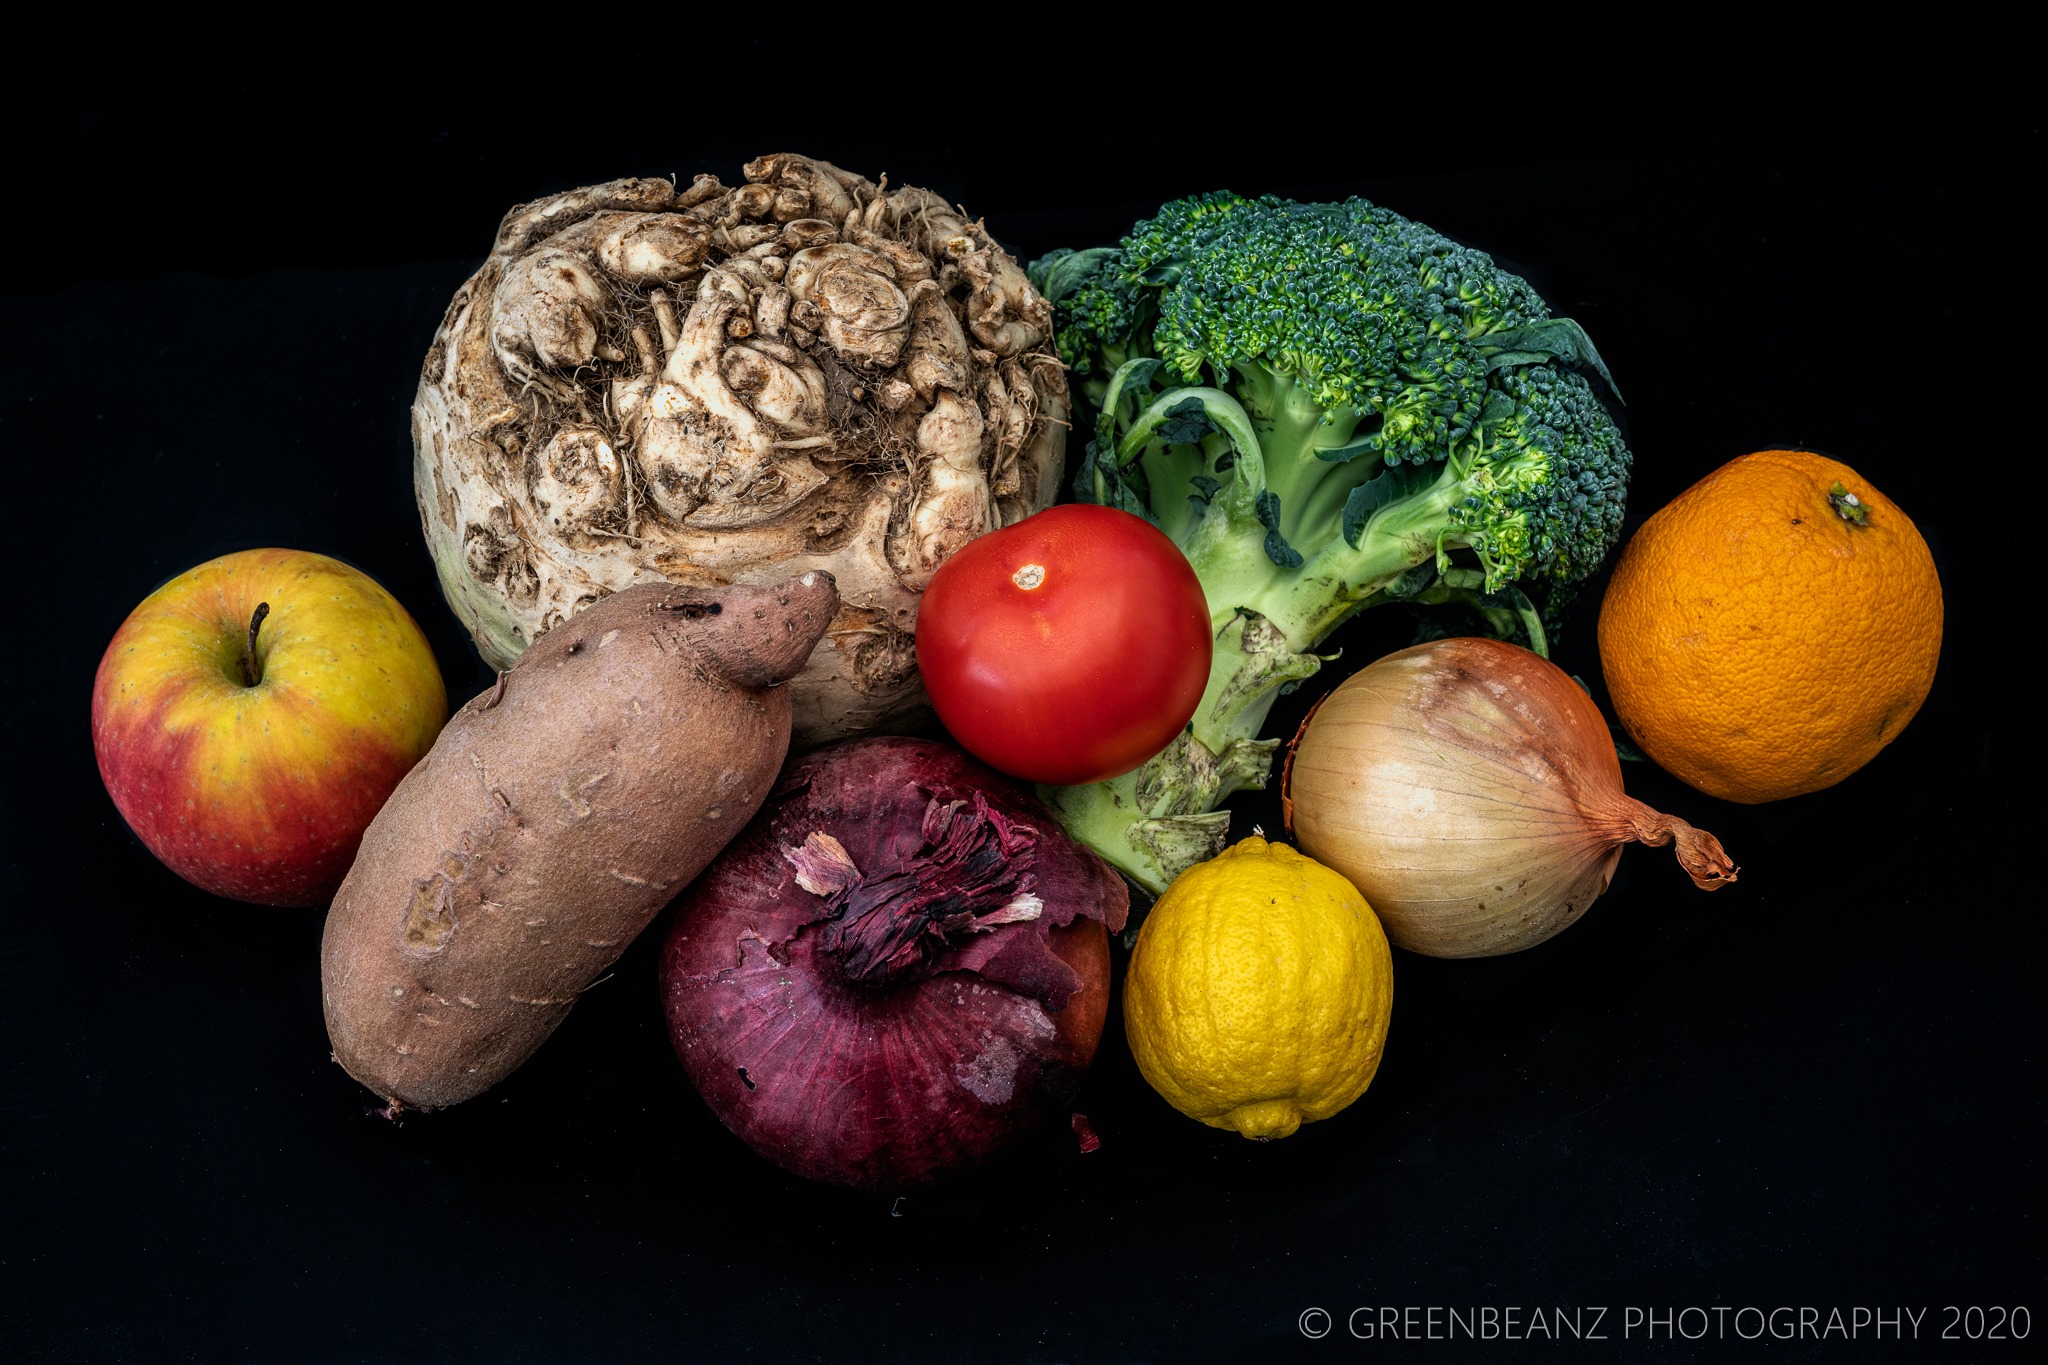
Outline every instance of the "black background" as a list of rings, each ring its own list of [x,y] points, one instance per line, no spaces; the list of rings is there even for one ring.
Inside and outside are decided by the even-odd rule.
[[[668,122],[596,91],[569,116],[514,81],[484,105],[341,92],[339,113],[286,85],[80,95],[46,106],[7,221],[0,303],[0,418],[18,599],[4,734],[15,777],[5,871],[0,1282],[8,1355],[32,1360],[903,1359],[1064,1361],[1475,1356],[1472,1343],[1362,1343],[1343,1324],[1359,1306],[1605,1308],[1604,1342],[1495,1344],[1494,1353],[1600,1359],[1867,1356],[1870,1344],[1625,1340],[1625,1309],[1913,1307],[1934,1337],[1955,1305],[2042,1307],[2039,800],[2007,794],[2030,766],[2038,670],[2022,664],[2034,593],[2011,547],[2038,561],[2038,234],[2026,217],[2043,162],[2034,107],[1990,77],[1928,101],[1725,113],[1643,91],[1577,136],[1585,108],[1456,135],[1284,121],[1133,105],[1117,117],[1053,99],[1043,115],[851,119],[792,95],[720,126]],[[1141,1082],[1114,1018],[1082,1097],[1103,1146],[1085,1157],[1062,1128],[981,1179],[892,1201],[808,1187],[751,1156],[707,1114],[666,1045],[647,935],[524,1070],[468,1106],[392,1125],[329,1059],[318,995],[319,916],[211,900],[163,870],[126,830],[98,783],[85,718],[94,665],[125,613],[164,578],[220,553],[267,544],[324,551],[370,571],[422,621],[457,702],[490,680],[438,593],[411,497],[407,406],[435,323],[512,203],[619,174],[721,173],[784,146],[941,191],[979,215],[1021,256],[1110,240],[1164,198],[1210,188],[1375,200],[1497,255],[1588,328],[1620,383],[1637,463],[1630,526],[1727,458],[1790,443],[1844,458],[1912,514],[1936,551],[1949,609],[1941,672],[1921,714],[1875,763],[1832,790],[1763,808],[1716,803],[1643,764],[1626,770],[1632,794],[1716,832],[1743,865],[1739,886],[1695,893],[1666,852],[1635,849],[1582,925],[1512,959],[1449,964],[1396,953],[1397,1002],[1384,1069],[1358,1104],[1277,1144],[1256,1145],[1179,1117]],[[1408,638],[1392,610],[1354,626],[1320,687]],[[1599,692],[1595,581],[1555,653]],[[1922,1341],[1920,1353],[1994,1360],[2028,1347]],[[1316,1305],[1336,1318],[1331,1337],[1305,1341],[1297,1316]],[[1270,799],[1240,799],[1243,818],[1275,826]]]

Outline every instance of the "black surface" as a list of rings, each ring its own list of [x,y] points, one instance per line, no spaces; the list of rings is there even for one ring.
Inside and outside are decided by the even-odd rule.
[[[1995,83],[1962,100],[1871,121],[1717,128],[1672,117],[1609,117],[1599,138],[1471,136],[1453,144],[1177,135],[1068,144],[1055,118],[1010,138],[929,121],[896,141],[829,122],[814,136],[785,101],[770,138],[618,121],[529,117],[517,142],[444,107],[341,124],[222,94],[206,105],[88,100],[48,112],[47,163],[123,177],[122,211],[7,217],[0,317],[0,447],[7,459],[19,603],[4,733],[13,764],[5,893],[0,1331],[20,1360],[841,1359],[1084,1361],[1565,1355],[1578,1360],[1881,1355],[1870,1340],[1684,1342],[1624,1332],[1627,1309],[1922,1309],[1920,1354],[1999,1360],[2037,1347],[1935,1341],[1953,1304],[2043,1308],[2041,947],[2031,591],[2007,545],[2033,545],[2038,270],[2024,206],[2042,169],[2035,110]],[[1910,511],[1936,549],[1950,610],[1940,676],[1921,715],[1874,764],[1833,790],[1760,809],[1719,804],[1642,765],[1626,772],[1633,794],[1718,833],[1743,866],[1738,887],[1694,893],[1667,853],[1636,849],[1584,924],[1513,959],[1455,964],[1396,954],[1397,1002],[1383,1071],[1351,1110],[1259,1146],[1175,1115],[1139,1079],[1114,1020],[1082,1098],[1103,1145],[1085,1157],[1063,1129],[981,1180],[892,1202],[804,1186],[752,1157],[707,1114],[669,1051],[657,1012],[650,933],[528,1066],[477,1102],[394,1126],[329,1059],[318,995],[319,914],[236,907],[185,887],[130,836],[99,786],[85,721],[93,667],[122,616],[162,579],[221,552],[273,543],[328,552],[363,566],[422,620],[458,701],[489,679],[439,595],[412,506],[406,412],[431,330],[510,203],[612,175],[721,172],[784,144],[961,200],[1023,255],[1109,239],[1160,198],[1207,188],[1370,197],[1520,266],[1596,339],[1623,390],[1637,465],[1630,526],[1713,467],[1747,450],[1801,443],[1844,458]],[[1355,1307],[1605,1311],[1597,1342],[1364,1342],[1345,1335]],[[1406,621],[1366,619],[1321,684],[1406,639]],[[1556,655],[1598,689],[1592,585]],[[1336,1316],[1328,1339],[1304,1340],[1298,1316],[1316,1306]]]

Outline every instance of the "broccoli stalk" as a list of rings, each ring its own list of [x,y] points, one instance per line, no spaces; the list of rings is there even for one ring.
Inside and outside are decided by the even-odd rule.
[[[1182,869],[1222,848],[1229,814],[1215,808],[1232,792],[1264,786],[1278,740],[1257,738],[1276,697],[1321,667],[1314,648],[1355,611],[1386,601],[1474,607],[1495,631],[1546,648],[1542,617],[1518,582],[1547,581],[1553,608],[1603,559],[1619,533],[1630,456],[1611,418],[1578,367],[1607,375],[1583,330],[1551,317],[1528,284],[1424,227],[1359,200],[1320,206],[1220,194],[1172,203],[1114,248],[1052,253],[1031,266],[1032,279],[1054,304],[1058,344],[1096,418],[1074,494],[1148,517],[1180,545],[1203,584],[1217,637],[1209,685],[1188,729],[1139,770],[1105,783],[1040,791],[1064,825],[1139,883],[1157,893]]]

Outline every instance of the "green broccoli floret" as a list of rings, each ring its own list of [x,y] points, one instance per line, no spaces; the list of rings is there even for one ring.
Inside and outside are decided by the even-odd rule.
[[[1459,603],[1543,650],[1544,627],[1524,585],[1544,586],[1553,609],[1606,557],[1620,530],[1631,456],[1586,372],[1613,384],[1582,328],[1551,315],[1534,289],[1481,254],[1363,199],[1322,205],[1218,193],[1172,202],[1113,248],[1055,252],[1031,264],[1032,279],[1055,306],[1056,342],[1095,418],[1075,480],[1076,497],[1145,515],[1179,543],[1203,582],[1218,637],[1210,688],[1188,732],[1138,772],[1105,784],[1044,792],[1069,827],[1141,883],[1160,890],[1179,869],[1221,847],[1228,817],[1214,808],[1232,791],[1264,785],[1275,743],[1255,738],[1280,688],[1317,670],[1313,648],[1349,615],[1375,602]]]

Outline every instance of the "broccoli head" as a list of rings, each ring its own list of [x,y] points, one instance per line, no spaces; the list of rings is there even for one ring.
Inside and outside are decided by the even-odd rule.
[[[1047,793],[1071,829],[1154,889],[1221,842],[1227,818],[1214,808],[1230,791],[1264,784],[1274,742],[1255,739],[1278,689],[1315,671],[1314,647],[1346,617],[1374,602],[1460,603],[1542,651],[1545,631],[1527,590],[1540,587],[1553,610],[1603,561],[1620,532],[1631,455],[1593,380],[1613,391],[1612,379],[1580,326],[1551,314],[1534,289],[1483,254],[1365,200],[1312,204],[1218,193],[1173,202],[1113,247],[1053,252],[1030,266],[1031,279],[1055,306],[1055,340],[1093,414],[1093,432],[1076,475],[1075,496],[1145,515],[1179,543],[1203,582],[1217,634],[1218,668],[1189,733],[1137,773],[1111,783]]]

